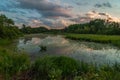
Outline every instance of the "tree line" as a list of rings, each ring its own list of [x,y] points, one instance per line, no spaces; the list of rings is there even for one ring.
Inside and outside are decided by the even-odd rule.
[[[42,33],[50,31],[46,28],[41,26],[41,27],[32,28],[31,26],[27,26],[23,24],[22,29],[21,27],[20,31],[26,34],[30,34],[33,33],[31,34],[38,33]]]
[[[110,22],[105,20],[99,19],[95,19],[97,20],[93,20],[88,23],[81,24],[77,24],[71,25],[64,29],[64,32],[72,33],[87,34],[98,34],[113,35],[120,35],[120,24],[115,22]]]
[[[14,25],[14,21],[11,19],[10,19],[4,15],[0,15],[0,39],[7,38],[7,39],[11,39],[16,38],[22,34],[22,31],[21,33],[17,26]]]
[[[23,25],[23,28],[20,30],[24,33],[28,33],[26,34],[35,33],[41,33],[45,32],[52,33],[70,33],[85,34],[97,34],[112,35],[120,35],[120,24],[116,22],[111,22],[101,19],[96,19],[94,20],[93,20],[87,23],[81,24],[74,24],[64,28],[65,29],[59,29],[61,30],[55,29],[48,29],[44,27],[32,28],[29,26],[25,27],[27,26]]]

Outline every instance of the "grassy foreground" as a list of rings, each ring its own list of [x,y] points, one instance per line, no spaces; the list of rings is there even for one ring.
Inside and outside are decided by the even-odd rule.
[[[116,64],[112,66],[104,65],[99,68],[98,69],[95,65],[91,65],[83,62],[77,61],[71,58],[63,56],[58,57],[52,56],[41,57],[36,60],[35,61],[31,63],[29,57],[27,55],[23,54],[18,54],[1,47],[0,48],[0,80],[120,80],[120,64]]]
[[[12,43],[12,40],[8,39],[0,39],[0,46],[3,46],[1,47],[8,45]]]
[[[21,55],[19,52],[19,54],[12,51],[8,49],[4,48],[0,46],[0,80],[13,80],[12,77],[13,79],[14,75],[16,75],[25,70],[28,69],[29,65],[30,65],[30,61],[27,55],[21,53]]]
[[[110,35],[101,35],[87,34],[65,34],[66,38],[72,39],[75,40],[80,40],[92,42],[105,43],[110,43],[116,46],[120,47],[120,36]]]

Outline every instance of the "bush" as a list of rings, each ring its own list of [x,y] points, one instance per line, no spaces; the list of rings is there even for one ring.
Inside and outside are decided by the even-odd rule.
[[[70,79],[74,77],[79,67],[79,64],[73,59],[66,57],[60,56],[62,57],[47,57],[41,58],[35,61],[35,63],[33,65],[31,70],[32,70],[34,76],[33,77],[34,79],[39,80],[43,80],[54,79],[56,80],[61,79],[59,80],[63,79],[67,79],[70,78]]]
[[[30,64],[29,59],[26,55],[22,54],[18,54],[12,53],[12,52],[5,49],[0,49],[0,74],[4,76],[5,79],[6,77],[6,80],[8,80],[12,79],[12,77],[20,73],[28,68],[29,64]]]

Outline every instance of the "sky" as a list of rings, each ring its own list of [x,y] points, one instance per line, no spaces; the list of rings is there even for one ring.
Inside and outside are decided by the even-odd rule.
[[[33,27],[46,26],[44,27],[51,28],[55,28],[60,29],[68,26],[72,24],[76,24],[88,22],[91,20],[98,18],[102,19],[106,19],[110,21],[120,22],[120,0],[0,0],[0,14],[4,14],[8,17],[14,20],[17,26],[21,27],[23,23],[24,24]]]

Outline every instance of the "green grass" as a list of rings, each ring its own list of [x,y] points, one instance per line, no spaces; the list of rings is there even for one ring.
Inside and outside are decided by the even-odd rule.
[[[12,40],[8,39],[0,39],[0,46],[4,46],[8,45],[12,43]]]
[[[120,64],[117,63],[112,66],[106,65],[100,66],[99,68],[94,65],[89,64],[84,62],[77,61],[71,58],[63,56],[57,57],[53,56],[41,57],[34,61],[35,62],[30,63],[29,57],[23,54],[19,54],[13,53],[11,51],[4,49],[0,47],[0,80],[120,80]],[[2,79],[1,77],[2,75]]]
[[[89,64],[84,62],[77,61],[71,58],[62,56],[58,57],[54,57],[50,56],[52,57],[46,57],[40,58],[33,63],[31,69],[30,67],[30,71],[29,73],[33,76],[28,76],[33,80],[120,80],[120,64],[117,63],[112,66],[106,65],[100,66],[99,68],[94,65]]]
[[[66,38],[72,39],[75,40],[80,40],[92,42],[105,43],[110,43],[119,47],[120,47],[120,36],[112,35],[101,35],[87,34],[65,34]]]
[[[67,79],[71,78],[71,80],[76,73],[79,67],[79,65],[76,60],[75,60],[71,58],[62,56],[58,57],[50,57],[46,56],[48,57],[44,57],[37,60],[35,62],[32,66],[32,69],[31,69],[34,73],[32,74],[34,79],[37,80],[47,80],[51,79],[49,80],[55,80],[53,79],[58,80],[62,80],[62,79],[64,80],[65,78]]]
[[[24,54],[20,54],[14,53],[14,52],[9,50],[5,48],[0,47],[0,75],[3,76],[4,79],[7,80],[12,80],[12,76],[13,77],[16,75],[20,74],[20,73],[28,68],[30,63],[29,60],[28,56]]]

